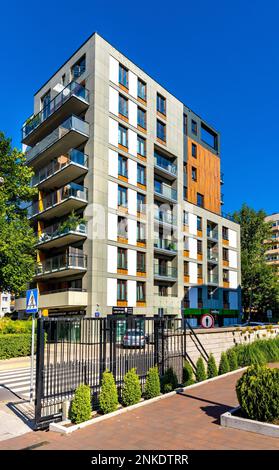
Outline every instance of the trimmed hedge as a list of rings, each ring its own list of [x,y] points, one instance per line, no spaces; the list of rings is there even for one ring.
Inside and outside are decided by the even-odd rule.
[[[72,422],[73,423],[77,424],[81,423],[90,419],[92,414],[91,405],[91,393],[89,385],[80,384],[75,391],[74,397],[72,401],[69,415]]]
[[[100,410],[105,414],[112,412],[117,410],[118,404],[118,396],[117,389],[113,375],[110,371],[106,370],[103,374],[102,378],[100,395],[99,398],[99,402]]]
[[[251,365],[263,365],[269,362],[275,362],[279,361],[279,337],[271,339],[257,340],[252,343],[246,344],[240,344],[232,348],[227,352],[233,351],[236,353],[238,366],[243,367]]]
[[[240,406],[247,417],[254,420],[266,422],[272,422],[279,419],[279,369],[271,369],[264,366],[255,365],[249,367],[238,381],[236,385],[236,391]]]
[[[156,365],[155,367],[151,367],[148,371],[144,390],[144,396],[146,399],[150,399],[160,395],[160,380],[159,375],[158,368]]]
[[[130,406],[135,404],[139,402],[141,398],[141,387],[139,377],[136,372],[136,368],[132,368],[124,375],[122,395],[122,400],[124,405],[126,406]]]
[[[27,356],[31,354],[31,335],[29,334],[19,333],[21,334],[0,334],[0,359],[7,359],[17,357]],[[36,337],[35,339],[35,349],[36,347]]]
[[[31,333],[32,329],[32,320],[12,320],[9,318],[3,318],[1,319],[0,320],[0,334],[8,334]]]

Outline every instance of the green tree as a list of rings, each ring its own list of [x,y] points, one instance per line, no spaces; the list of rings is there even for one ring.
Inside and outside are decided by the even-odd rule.
[[[207,365],[207,378],[209,379],[217,376],[218,375],[218,371],[215,359],[212,353],[209,356],[208,362]]]
[[[244,204],[241,209],[233,214],[234,220],[240,224],[241,228],[241,252],[242,284],[242,300],[243,308],[250,320],[251,312],[266,312],[267,308],[277,310],[279,307],[279,285],[277,276],[274,267],[266,264],[265,254],[266,248],[265,241],[271,238],[271,228],[270,224],[265,222],[266,213],[262,210],[256,211]]]
[[[207,376],[203,359],[201,358],[203,357],[199,357],[196,364],[196,373],[195,371],[196,376],[196,380],[197,382],[201,382],[205,380],[206,380]]]
[[[91,394],[90,387],[84,384],[80,384],[75,391],[74,397],[72,402],[69,415],[72,422],[78,424],[88,420],[91,418]]]
[[[33,230],[28,221],[26,215],[26,210],[23,206],[22,201],[27,203],[32,200],[37,191],[36,189],[30,187],[30,183],[33,173],[31,169],[25,165],[26,159],[24,154],[11,146],[11,140],[6,138],[4,134],[0,131],[0,176],[1,180],[0,189],[0,291],[11,291],[17,294],[21,293],[26,288],[26,284],[30,281],[34,273],[35,259],[34,248],[36,241]]]
[[[222,375],[226,373],[230,372],[230,367],[227,355],[225,352],[222,352],[220,362],[219,364],[218,375]]]
[[[113,375],[110,371],[106,370],[103,374],[102,378],[100,395],[99,396],[99,400],[100,410],[105,414],[112,412],[117,410],[118,404],[118,396],[117,389]]]
[[[158,368],[156,365],[155,367],[151,367],[148,371],[144,390],[144,395],[146,399],[150,399],[160,395],[160,379],[159,375]]]
[[[136,372],[136,368],[132,368],[124,375],[122,395],[122,400],[124,405],[126,406],[130,406],[135,404],[139,402],[142,394],[141,389],[139,377]]]

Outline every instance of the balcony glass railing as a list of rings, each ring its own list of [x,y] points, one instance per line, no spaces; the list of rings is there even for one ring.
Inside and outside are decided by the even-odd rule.
[[[209,251],[208,250],[207,255],[208,260],[215,261],[217,262],[218,260],[218,253],[216,252]]]
[[[38,275],[54,272],[66,269],[87,269],[87,255],[75,255],[66,253],[47,259],[42,262],[37,264],[35,271],[35,274]]]
[[[173,163],[169,160],[155,153],[155,157],[154,155],[155,161],[155,165],[170,173],[175,176],[176,176],[177,172],[177,165]]]
[[[75,183],[69,183],[56,191],[50,193],[44,197],[39,201],[37,201],[31,205],[27,209],[27,214],[29,218],[46,210],[70,198],[74,198],[86,201],[88,200],[88,192],[87,188]]]
[[[218,230],[214,229],[212,230],[211,228],[207,227],[207,237],[212,238],[218,240]]]
[[[28,162],[33,159],[43,152],[48,148],[58,141],[71,131],[75,131],[80,133],[86,136],[89,136],[89,123],[76,116],[72,115],[71,117],[66,120],[58,127],[52,132],[33,147],[28,149],[26,153],[26,158]]]
[[[170,186],[166,184],[155,180],[154,183],[154,189],[155,193],[159,194],[169,199],[173,200],[177,200],[177,191]]]
[[[70,97],[75,96],[89,103],[89,92],[86,88],[79,84],[74,81],[70,83],[36,115],[29,118],[24,124],[22,128],[22,138],[24,139],[29,135],[43,122],[63,105]]]
[[[154,218],[157,220],[163,223],[172,224],[170,225],[176,224],[177,221],[175,216],[172,214],[168,212],[160,211],[156,211],[155,209]]]
[[[154,247],[159,249],[171,251],[177,251],[177,248],[175,243],[169,240],[160,238],[154,241]]]
[[[88,168],[88,156],[82,152],[76,149],[71,149],[67,155],[58,157],[50,162],[48,165],[38,170],[33,177],[31,182],[32,186],[36,185],[47,179],[70,164],[74,164]]]
[[[80,224],[76,227],[67,227],[67,226],[63,228],[63,224],[55,224],[45,228],[42,233],[39,237],[39,243],[44,243],[48,241],[50,241],[58,237],[66,235],[68,233],[77,233],[81,235],[86,235],[87,231],[86,225],[84,224]]]
[[[208,274],[208,281],[209,283],[218,284],[219,280],[219,278],[217,274]]]
[[[176,278],[177,276],[177,268],[175,267],[167,266],[155,265],[154,268],[154,275],[157,276],[165,277],[170,278]]]

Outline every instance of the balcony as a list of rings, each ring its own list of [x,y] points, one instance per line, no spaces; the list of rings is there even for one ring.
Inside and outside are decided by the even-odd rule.
[[[207,227],[207,237],[212,239],[214,240],[218,240],[218,229],[212,229]]]
[[[71,149],[66,155],[62,155],[54,159],[46,166],[38,170],[33,177],[31,183],[32,186],[36,186],[40,189],[49,189],[52,187],[59,187],[86,174],[88,170],[88,156],[76,149]]]
[[[48,249],[57,248],[62,246],[69,245],[82,240],[86,239],[87,235],[87,230],[85,224],[79,224],[76,228],[72,229],[67,227],[63,229],[63,224],[56,224],[45,228],[39,238],[37,245],[38,248]]]
[[[37,264],[35,271],[35,278],[39,279],[56,278],[66,276],[70,276],[79,273],[85,272],[87,268],[87,255],[77,255],[66,253],[50,258],[45,260]]]
[[[76,183],[71,183],[55,191],[50,193],[34,203],[27,208],[27,217],[30,219],[39,216],[40,220],[47,220],[56,217],[60,217],[68,212],[82,208],[87,204],[88,198],[88,189]]]
[[[170,240],[164,239],[158,238],[160,239],[155,240],[154,245],[154,250],[160,253],[170,256],[176,256],[177,254],[177,248],[175,243]]]
[[[218,274],[212,274],[208,273],[208,284],[212,284],[217,285],[219,284],[219,279]]]
[[[81,85],[73,81],[66,86],[54,99],[37,114],[29,118],[24,124],[22,130],[22,141],[24,144],[32,146],[45,137],[70,115],[74,114],[78,115],[87,110],[89,103],[89,91]]]
[[[155,160],[154,167],[156,173],[165,177],[172,180],[176,178],[177,176],[177,165],[173,163],[169,160],[155,153],[154,160]]]
[[[159,211],[155,210],[154,216],[155,222],[162,224],[171,225],[175,225],[177,224],[177,220],[175,216],[172,213],[164,211]]]
[[[170,186],[166,184],[155,180],[154,185],[154,189],[155,195],[164,201],[164,200],[177,201],[177,191]]]
[[[218,252],[216,252],[208,250],[207,253],[207,257],[208,261],[216,263],[218,263]]]
[[[32,148],[28,149],[25,155],[28,163],[32,162],[34,168],[39,162],[40,166],[48,163],[50,158],[56,155],[61,155],[69,150],[69,149],[78,147],[86,142],[89,136],[89,124],[76,116],[71,116],[58,127]]]
[[[57,309],[61,308],[65,309],[74,308],[85,308],[88,304],[88,295],[85,290],[81,289],[68,288],[54,291],[49,291],[43,292],[39,295],[39,299],[38,301],[40,309],[49,309],[53,308]],[[26,297],[20,298],[16,299],[16,308],[19,312],[26,309]]]
[[[157,279],[169,281],[173,281],[173,282],[177,280],[177,268],[175,267],[158,265],[154,265],[154,277]]]

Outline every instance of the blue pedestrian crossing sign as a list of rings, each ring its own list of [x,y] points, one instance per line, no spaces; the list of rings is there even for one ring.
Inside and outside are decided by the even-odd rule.
[[[26,291],[26,313],[37,313],[38,311],[38,289],[31,289]]]

